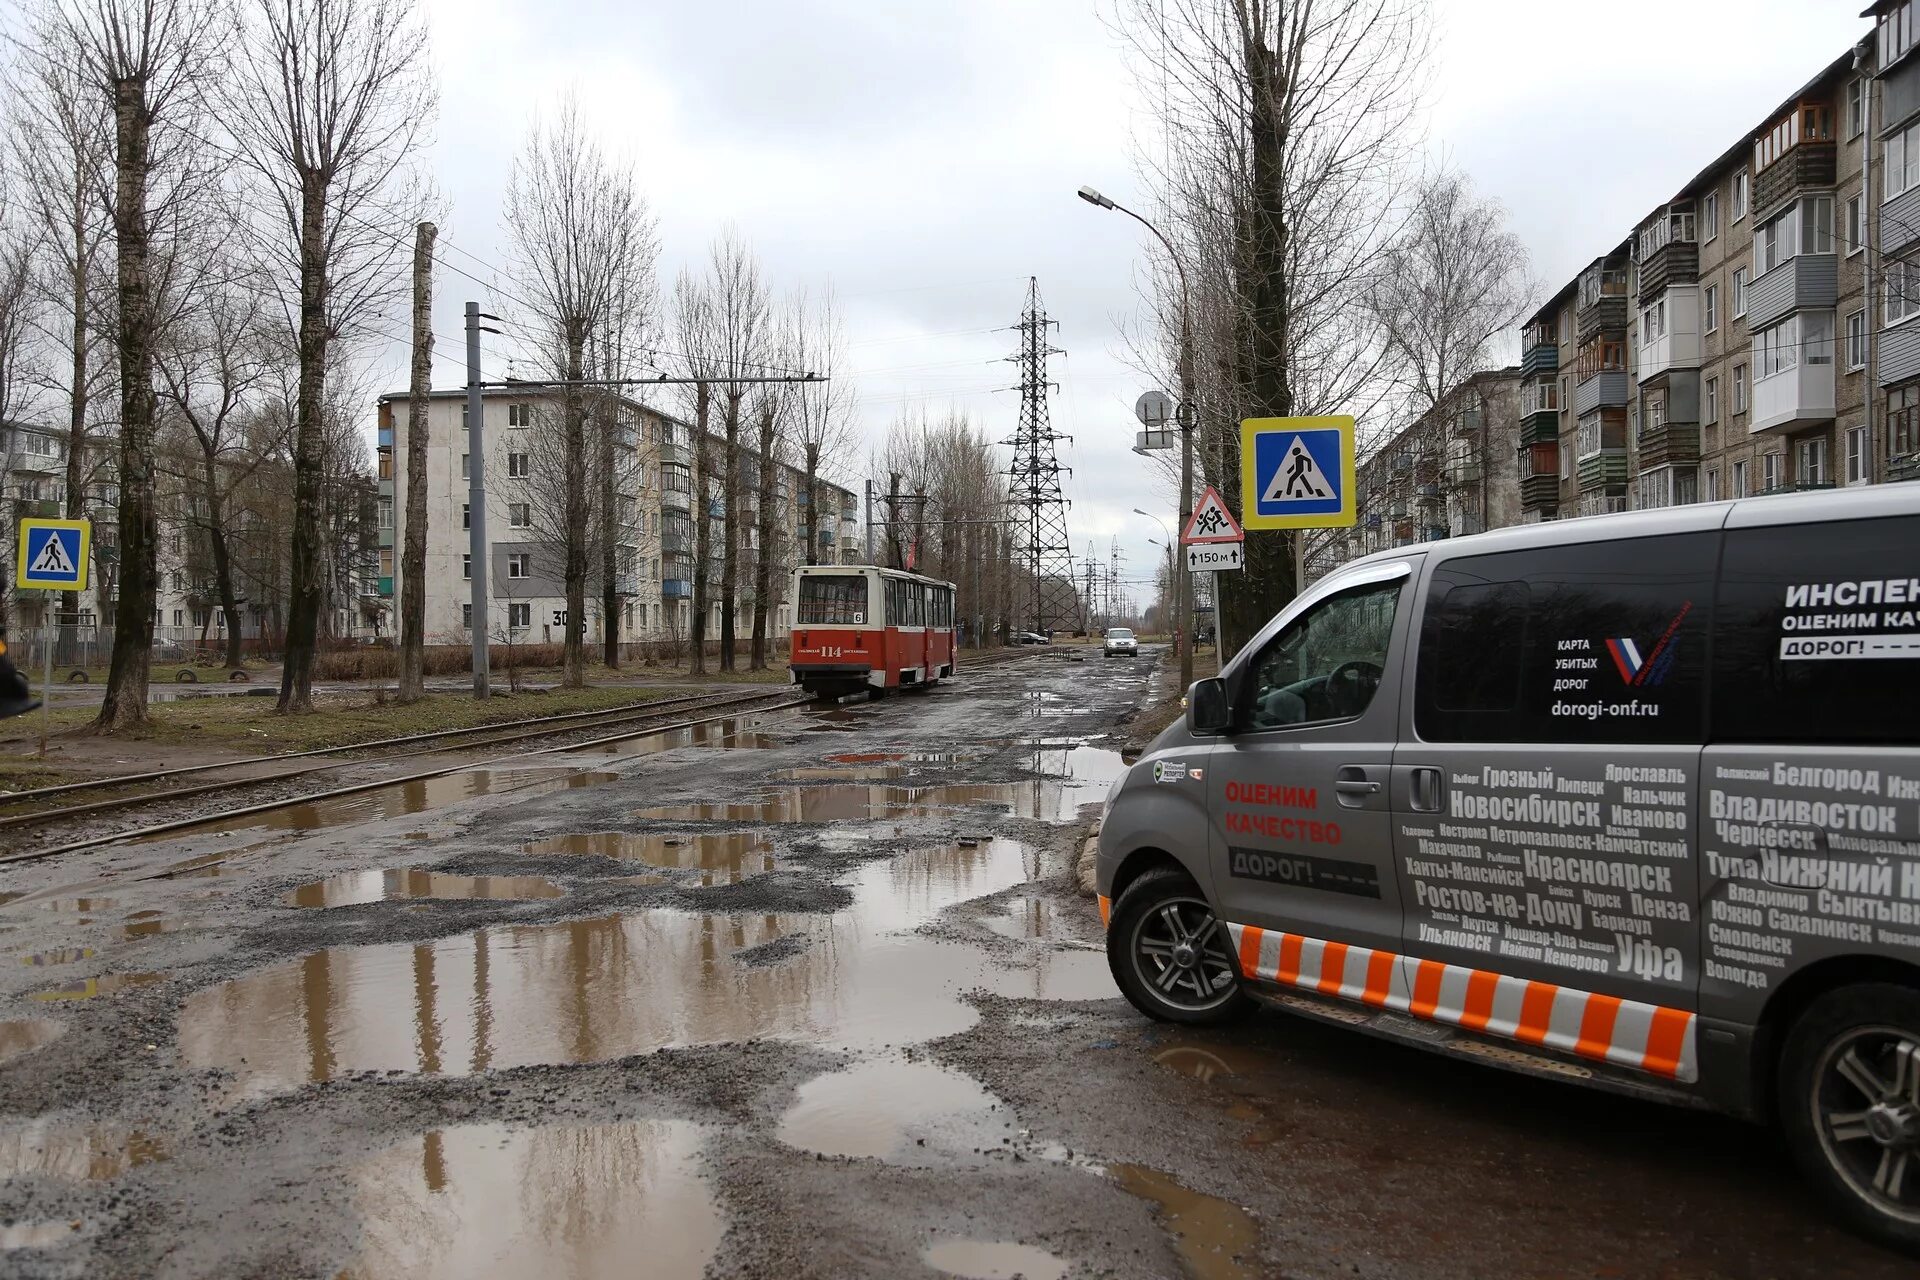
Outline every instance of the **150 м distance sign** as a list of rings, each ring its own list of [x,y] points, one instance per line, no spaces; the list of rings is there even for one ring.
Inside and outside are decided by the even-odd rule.
[[[1185,547],[1188,572],[1210,572],[1240,570],[1244,569],[1244,544],[1239,542],[1226,543],[1193,543]]]

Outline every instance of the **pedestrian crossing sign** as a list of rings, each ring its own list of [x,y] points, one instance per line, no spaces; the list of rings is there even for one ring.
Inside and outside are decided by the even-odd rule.
[[[1354,525],[1354,418],[1344,416],[1246,419],[1241,425],[1242,523],[1248,530],[1341,527]]]
[[[22,518],[17,535],[16,587],[65,591],[83,590],[87,587],[90,549],[90,522],[83,520]]]

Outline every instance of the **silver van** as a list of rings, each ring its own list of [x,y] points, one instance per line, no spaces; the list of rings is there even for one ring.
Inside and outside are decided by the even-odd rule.
[[[1368,556],[1309,586],[1212,678],[1191,687],[1185,721],[1169,727],[1108,795],[1096,881],[1115,981],[1144,1014],[1184,1024],[1226,1021],[1259,1001],[1496,1065],[1780,1123],[1803,1170],[1855,1227],[1897,1246],[1920,1250],[1920,485],[1895,485],[1672,508],[1516,528]]]

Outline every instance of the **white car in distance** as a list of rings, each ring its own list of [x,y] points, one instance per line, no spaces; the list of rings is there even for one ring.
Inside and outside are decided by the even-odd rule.
[[[1103,653],[1105,657],[1122,656],[1137,656],[1138,646],[1134,633],[1128,628],[1114,627],[1107,630],[1103,644]]]

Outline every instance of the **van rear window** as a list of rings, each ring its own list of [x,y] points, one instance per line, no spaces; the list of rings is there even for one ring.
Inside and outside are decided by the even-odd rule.
[[[862,625],[868,622],[867,581],[863,574],[832,575],[806,574],[800,578],[797,620],[800,625]]]
[[[1920,517],[1903,517],[1731,530],[1726,537],[1719,601],[1721,621],[1713,662],[1712,741],[1731,743],[1833,744],[1913,744],[1920,707]]]
[[[1421,739],[1438,742],[1687,742],[1700,740],[1717,533],[1705,532],[1531,549],[1446,561],[1434,571],[1422,624],[1416,677],[1415,728]]]

